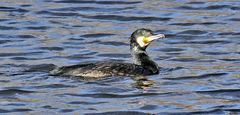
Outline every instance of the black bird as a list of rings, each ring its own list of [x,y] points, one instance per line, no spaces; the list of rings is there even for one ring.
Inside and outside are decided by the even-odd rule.
[[[55,75],[59,75],[70,76],[88,78],[98,78],[110,76],[143,76],[157,74],[159,73],[159,66],[152,60],[151,60],[146,51],[147,46],[154,40],[166,37],[162,34],[155,35],[154,36],[152,31],[148,29],[139,29],[135,31],[131,34],[130,41],[130,48],[134,63],[125,63],[113,61],[109,62],[105,62],[86,63],[78,65],[59,67],[51,72]]]

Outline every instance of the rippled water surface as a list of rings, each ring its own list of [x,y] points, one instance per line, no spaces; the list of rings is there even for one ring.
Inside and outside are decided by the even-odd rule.
[[[0,7],[0,113],[19,114],[50,114],[125,114],[145,114],[149,113],[168,114],[240,114],[240,0],[113,0],[0,0]],[[119,77],[108,78],[97,80],[84,80],[65,78],[58,76],[51,76],[48,74],[51,69],[52,65],[60,66],[76,64],[89,61],[112,60],[118,60],[127,62],[131,62],[131,56],[129,51],[128,38],[132,32],[139,28],[149,28],[153,30],[157,33],[165,33],[166,39],[156,41],[149,46],[148,51],[152,58],[158,63],[161,68],[161,74],[147,77],[149,81],[156,82],[152,85],[148,86],[135,79]]]

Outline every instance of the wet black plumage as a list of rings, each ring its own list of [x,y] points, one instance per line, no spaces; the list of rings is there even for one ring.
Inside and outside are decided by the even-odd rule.
[[[97,78],[111,76],[130,76],[149,75],[158,74],[159,72],[159,68],[157,64],[152,60],[151,60],[146,51],[146,49],[150,42],[153,40],[164,37],[165,36],[161,34],[154,36],[152,31],[148,29],[139,29],[132,33],[132,34],[130,38],[130,47],[131,53],[133,57],[134,63],[126,63],[114,61],[109,61],[90,63],[86,63],[78,65],[59,67],[51,72],[55,75],[63,75],[90,78]]]

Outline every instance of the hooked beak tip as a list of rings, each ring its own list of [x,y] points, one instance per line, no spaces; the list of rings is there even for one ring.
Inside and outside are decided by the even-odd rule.
[[[159,34],[155,36],[158,36],[158,38],[165,38],[165,35],[163,34]]]
[[[154,35],[149,37],[149,41],[156,40],[156,39],[165,38],[165,35],[163,34],[156,34],[158,35]]]

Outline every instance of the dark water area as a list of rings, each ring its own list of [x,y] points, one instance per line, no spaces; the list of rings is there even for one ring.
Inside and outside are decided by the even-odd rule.
[[[0,114],[11,114],[100,114],[104,115],[113,114],[188,114],[240,114],[240,0],[34,0],[0,0],[0,7]],[[161,68],[160,74],[146,77],[146,81],[154,82],[154,85],[146,85],[141,81],[127,77],[115,77],[96,80],[86,80],[65,78],[58,76],[52,76],[48,74],[53,65],[57,66],[72,65],[90,61],[113,60],[131,62],[131,56],[129,51],[128,38],[132,32],[139,28],[148,28],[153,30],[157,33],[162,33],[166,35],[166,39],[157,40],[149,46],[148,51],[152,58],[158,63]]]

